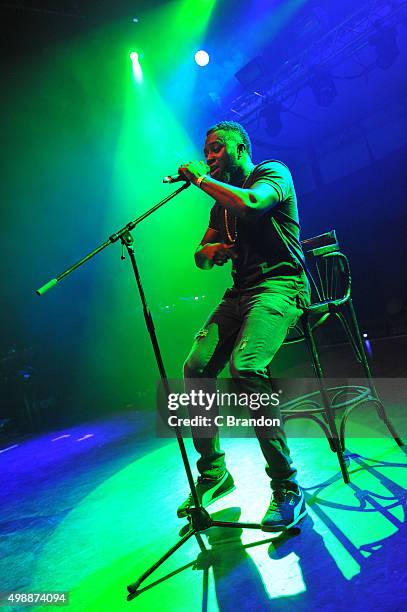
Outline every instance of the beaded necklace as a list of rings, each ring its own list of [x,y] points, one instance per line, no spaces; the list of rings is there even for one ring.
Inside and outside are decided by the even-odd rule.
[[[229,227],[228,214],[228,212],[226,208],[224,210],[224,218],[225,226],[227,237],[230,243],[233,244],[236,242],[238,233],[237,230],[237,217],[234,217],[234,221],[233,236],[232,234]],[[252,173],[252,171],[251,171],[244,181],[241,188],[244,188],[248,180]]]

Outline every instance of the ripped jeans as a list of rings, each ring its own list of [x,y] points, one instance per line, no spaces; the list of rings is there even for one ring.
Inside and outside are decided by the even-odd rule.
[[[309,284],[305,274],[301,272],[296,276],[282,276],[269,279],[256,288],[241,292],[231,289],[227,290],[221,302],[195,337],[195,341],[184,366],[184,376],[188,387],[188,379],[216,379],[229,360],[230,373],[241,393],[271,393],[271,385],[267,368],[285,339],[289,328],[295,324],[309,301]],[[255,431],[266,462],[266,473],[270,477],[272,489],[284,487],[297,491],[296,470],[292,463],[286,437],[282,426],[271,429],[269,438]],[[219,434],[215,431],[213,437],[197,438],[192,430],[194,445],[200,456],[197,463],[198,470],[202,476],[216,478],[223,474],[226,468],[224,452],[220,449]],[[281,419],[279,406],[267,406],[262,414],[273,419]]]

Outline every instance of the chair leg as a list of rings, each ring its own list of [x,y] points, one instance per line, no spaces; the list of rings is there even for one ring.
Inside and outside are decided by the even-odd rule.
[[[336,317],[338,318],[345,332],[349,342],[354,352],[357,362],[363,365],[363,348],[360,347],[357,342],[355,336],[349,323],[344,315],[340,312],[335,312]]]
[[[353,328],[353,333],[349,327],[349,333],[351,334],[353,341],[356,346],[361,359],[361,363],[366,377],[368,379],[369,385],[373,393],[377,398],[377,392],[374,385],[372,378],[370,367],[367,357],[365,348],[363,340],[361,335],[359,326],[356,315],[351,298],[350,298],[348,302],[348,306]]]
[[[328,439],[331,449],[337,454],[340,467],[345,484],[350,484],[350,479],[344,453],[344,444],[340,440],[335,420],[335,416],[331,406],[330,401],[323,383],[323,372],[320,361],[318,352],[309,320],[305,313],[301,320],[306,343],[312,362],[314,371],[318,381],[321,397],[325,410],[325,417],[332,436]]]

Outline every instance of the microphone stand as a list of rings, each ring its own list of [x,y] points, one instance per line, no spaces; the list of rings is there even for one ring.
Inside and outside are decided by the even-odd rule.
[[[64,278],[107,247],[119,240],[127,250],[132,266],[143,308],[143,312],[147,329],[150,337],[164,390],[168,398],[170,389],[155,330],[151,313],[148,307],[134,253],[134,241],[131,231],[140,223],[166,203],[190,186],[190,182],[185,182],[182,186],[141,215],[110,236],[107,240],[59,275],[46,283],[35,292],[40,296],[54,287]],[[199,532],[214,526],[220,527],[262,529],[261,525],[257,523],[247,523],[213,520],[210,515],[200,503],[197,494],[187,453],[179,426],[173,426],[181,454],[194,505],[187,512],[189,521],[181,530],[182,537],[177,542],[134,582],[127,586],[128,593],[127,600],[132,600],[146,588],[139,590],[140,585],[167,559],[188,540],[195,535],[202,553],[207,552]]]

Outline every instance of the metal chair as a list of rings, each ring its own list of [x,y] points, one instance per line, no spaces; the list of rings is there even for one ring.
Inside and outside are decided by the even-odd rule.
[[[402,447],[403,443],[392,424],[379,397],[372,378],[363,340],[360,331],[351,297],[351,275],[348,259],[340,250],[335,230],[331,231],[303,241],[302,244],[307,265],[307,275],[311,283],[312,299],[310,306],[305,310],[297,325],[294,336],[288,336],[284,343],[286,345],[305,340],[310,355],[314,372],[318,382],[318,390],[291,401],[281,406],[281,410],[284,421],[296,418],[309,418],[319,425],[327,437],[331,450],[337,453],[338,459],[344,482],[349,484],[348,459],[345,455],[345,429],[347,420],[352,410],[365,402],[372,402],[376,408],[377,414],[383,421],[397,444]],[[323,370],[315,338],[314,331],[332,317],[336,317],[340,321],[357,360],[362,366],[367,383],[366,387],[361,385],[341,386],[328,388],[325,383]],[[342,409],[338,428],[335,416]]]

